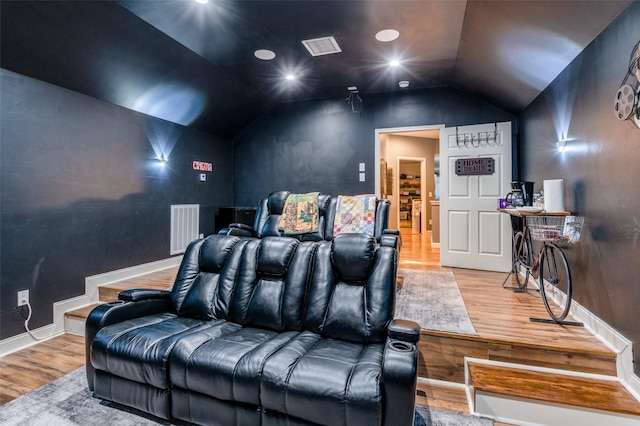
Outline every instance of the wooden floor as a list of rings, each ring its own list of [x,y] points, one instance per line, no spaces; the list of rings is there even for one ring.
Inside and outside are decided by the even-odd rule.
[[[84,337],[67,334],[36,344],[28,348],[0,358],[0,406],[47,383],[65,375],[83,366],[85,361]]]
[[[528,293],[515,293],[501,286],[507,274],[500,273],[441,267],[439,261],[439,248],[432,245],[430,231],[419,235],[408,228],[401,228],[402,238],[402,248],[400,253],[399,268],[450,270],[454,273],[473,324],[478,336],[466,336],[460,353],[447,353],[443,348],[452,337],[446,333],[423,333],[420,348],[430,355],[426,361],[421,358],[420,375],[439,380],[462,383],[455,366],[465,355],[465,351],[482,353],[480,358],[517,362],[520,357],[535,365],[537,356],[532,351],[542,345],[552,343],[554,348],[547,351],[545,357],[539,361],[542,366],[550,360],[577,370],[606,374],[615,368],[615,355],[582,327],[564,327],[550,324],[530,323],[529,317],[546,317],[547,313],[539,296],[535,291]],[[0,359],[0,405],[84,364],[84,345],[83,338],[70,335],[64,335]],[[436,382],[419,380],[417,402],[439,409],[465,413],[470,413],[463,387],[441,386]],[[177,269],[172,268],[156,275],[157,283],[171,285]],[[554,352],[556,347],[567,348],[569,355]],[[141,284],[150,277],[139,277],[134,279]],[[114,300],[116,292],[106,297]]]

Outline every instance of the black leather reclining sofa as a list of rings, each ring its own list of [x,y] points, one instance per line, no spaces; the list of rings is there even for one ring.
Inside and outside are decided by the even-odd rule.
[[[265,198],[258,204],[253,227],[240,223],[233,223],[220,230],[219,234],[256,238],[263,238],[269,236],[282,236],[283,232],[279,228],[280,219],[284,209],[286,199],[290,195],[290,191],[274,191]],[[337,198],[321,193],[318,197],[318,207],[319,219],[317,232],[308,233],[296,235],[295,238],[304,241],[319,241],[323,240],[330,241],[333,237],[333,229],[337,203]],[[388,228],[388,221],[390,204],[389,200],[379,199],[376,204],[374,235],[377,242],[383,245],[393,247],[400,251],[401,247],[401,237],[398,230]]]
[[[166,291],[148,290],[128,290],[121,293],[118,301],[96,307],[86,321],[87,379],[95,397],[126,405],[165,419],[177,419],[200,424],[223,425],[379,425],[408,426],[413,424],[417,372],[419,327],[414,321],[394,320],[397,250],[377,244],[373,236],[361,234],[340,234],[332,241],[304,242],[288,237],[267,237],[260,239],[246,239],[225,235],[214,235],[192,242],[187,249],[172,289]]]

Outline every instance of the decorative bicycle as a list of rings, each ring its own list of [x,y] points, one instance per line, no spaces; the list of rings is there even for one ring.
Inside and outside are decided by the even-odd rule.
[[[516,232],[513,238],[513,247],[514,259],[513,270],[518,288],[514,291],[526,292],[528,282],[531,276],[538,270],[539,288],[542,299],[551,319],[530,318],[531,321],[568,325],[583,326],[581,322],[566,321],[571,306],[572,296],[572,286],[570,270],[564,251],[555,243],[560,242],[577,243],[580,239],[584,218],[572,216],[541,216],[527,216],[525,225],[522,231]],[[532,240],[542,242],[537,254],[533,257]]]

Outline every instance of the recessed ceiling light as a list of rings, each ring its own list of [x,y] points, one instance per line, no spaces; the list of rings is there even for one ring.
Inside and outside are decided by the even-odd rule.
[[[259,49],[254,52],[254,54],[258,59],[265,60],[270,60],[274,59],[276,55],[273,51],[265,49]]]
[[[400,61],[398,60],[394,60],[390,61],[389,65],[392,67],[396,67],[400,65]]]
[[[357,88],[357,86],[349,86],[348,85],[347,90],[351,91],[351,92],[359,90]]]
[[[386,29],[380,31],[376,33],[375,37],[378,41],[385,42],[389,42],[395,40],[399,37],[399,33],[397,30],[393,29]]]
[[[405,81],[399,81],[398,85],[399,85],[400,88],[405,88],[409,87],[409,81],[403,80]]]
[[[291,74],[289,74],[284,77],[288,80],[295,80],[296,76],[295,78],[295,75]]]
[[[204,4],[208,3],[209,0],[195,0],[197,3]]]

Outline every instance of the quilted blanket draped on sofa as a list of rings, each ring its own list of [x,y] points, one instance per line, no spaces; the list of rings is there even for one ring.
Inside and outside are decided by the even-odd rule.
[[[318,232],[318,200],[319,192],[313,192],[304,194],[289,194],[286,200],[281,218],[279,224],[279,229],[283,231],[284,235],[292,235],[315,232]]]
[[[335,214],[333,234],[335,236],[341,233],[361,233],[374,235],[375,229],[375,220],[377,197],[373,194],[365,194],[363,195],[347,196],[339,195],[337,201],[336,214]]]

